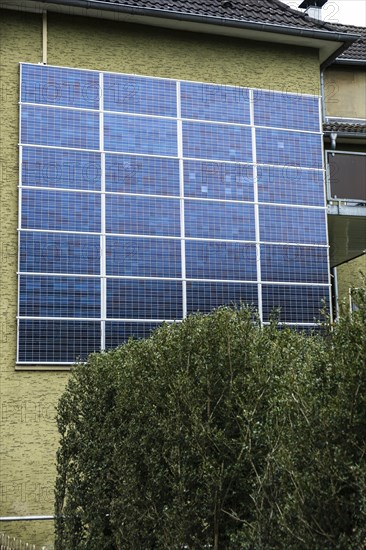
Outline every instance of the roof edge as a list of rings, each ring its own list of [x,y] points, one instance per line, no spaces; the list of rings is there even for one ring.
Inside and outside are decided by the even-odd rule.
[[[234,19],[228,19],[221,17],[209,16],[170,11],[153,8],[142,8],[134,7],[122,4],[112,4],[108,3],[103,0],[39,0],[41,3],[76,7],[87,9],[98,9],[124,13],[132,15],[143,15],[153,17],[157,17],[182,21],[202,23],[253,30],[260,30],[268,32],[326,40],[330,40],[349,43],[355,42],[361,35],[344,33],[337,31],[318,29],[311,29],[268,23],[263,23]]]
[[[333,63],[333,64],[346,65],[365,66],[366,66],[366,59],[364,60],[355,59],[351,58],[337,58]]]

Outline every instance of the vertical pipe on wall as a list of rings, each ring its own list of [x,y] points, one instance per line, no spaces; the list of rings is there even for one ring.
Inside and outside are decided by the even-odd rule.
[[[333,314],[335,320],[339,317],[339,296],[338,285],[337,268],[335,267],[331,269],[332,294],[333,308]]]
[[[326,106],[325,89],[324,70],[321,70],[320,75],[321,96],[322,118],[323,124],[326,120],[327,115],[326,112]]]
[[[42,16],[42,64],[46,65],[47,63],[47,44],[48,40],[47,33],[47,11],[43,11]]]

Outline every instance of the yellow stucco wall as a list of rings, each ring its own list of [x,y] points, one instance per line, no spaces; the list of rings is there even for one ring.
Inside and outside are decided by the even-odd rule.
[[[366,253],[364,255],[342,265],[337,268],[338,290],[339,302],[342,306],[349,307],[349,289],[353,287],[365,287],[365,280],[362,276],[366,277]]]
[[[325,71],[324,86],[325,84],[325,95],[326,115],[332,117],[357,118],[366,119],[366,71],[364,67],[353,67],[333,66]]]
[[[19,62],[40,63],[42,50],[41,35],[41,15],[24,14],[3,10],[0,17],[0,90],[1,94],[0,163],[1,202],[0,223],[2,273],[0,303],[1,337],[0,386],[1,394],[0,515],[53,514],[53,491],[57,434],[54,418],[55,405],[67,381],[68,372],[30,371],[15,371],[16,348],[17,272],[18,118]],[[112,21],[98,21],[52,14],[48,19],[48,64],[167,77],[306,93],[319,93],[319,69],[317,52],[313,50],[252,42],[122,24]],[[52,548],[53,527],[49,522],[1,524],[0,529],[20,537],[27,541]]]

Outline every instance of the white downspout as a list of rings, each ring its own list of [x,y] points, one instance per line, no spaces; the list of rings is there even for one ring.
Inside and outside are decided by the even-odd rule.
[[[47,29],[48,31],[47,24],[47,11],[43,11],[42,16],[42,64],[46,65],[47,63],[47,58],[48,50],[47,48],[48,44]]]

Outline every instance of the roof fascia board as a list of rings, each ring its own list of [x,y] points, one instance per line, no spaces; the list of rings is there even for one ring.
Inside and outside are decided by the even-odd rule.
[[[320,61],[323,67],[334,61],[334,59],[352,43],[359,38],[359,35],[313,29],[308,29],[271,24],[227,19],[159,10],[151,8],[138,8],[117,4],[110,4],[102,1],[60,0],[39,1],[35,0],[0,0],[0,7],[14,10],[42,12],[46,10],[62,13],[123,21],[131,23],[204,33],[236,37],[244,39],[295,45],[318,49]]]

